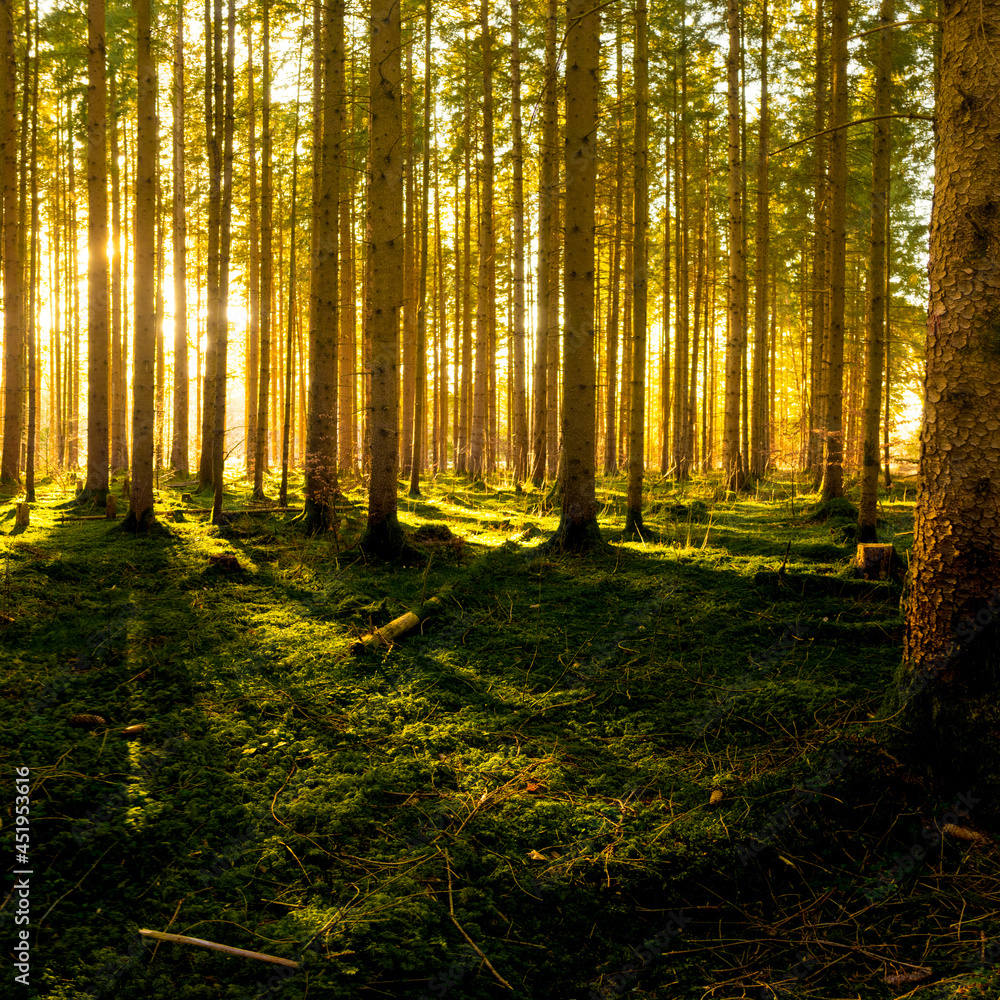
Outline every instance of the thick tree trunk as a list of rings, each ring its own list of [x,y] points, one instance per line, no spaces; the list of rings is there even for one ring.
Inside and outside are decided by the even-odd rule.
[[[210,9],[210,0],[205,0],[205,117],[209,181],[208,210],[208,240],[206,282],[206,339],[201,422],[201,450],[199,460],[199,492],[212,484],[214,467],[213,451],[215,421],[217,357],[219,340],[221,199],[222,195],[222,151],[224,120],[224,89],[222,50],[222,0],[214,0],[214,17]]]
[[[768,21],[767,0],[764,1],[760,62],[761,87],[758,144],[758,187],[757,192],[755,300],[754,319],[754,340],[750,458],[750,475],[757,479],[764,477],[770,462],[768,435],[767,296],[767,270],[769,247],[769,168],[767,151],[768,141]]]
[[[39,267],[40,219],[38,191],[38,84],[39,71],[37,7],[36,6],[31,114],[30,173],[29,189],[31,202],[29,251],[30,255],[28,291],[27,335],[28,419],[25,480],[25,499],[30,503],[35,502],[35,478],[38,438],[38,414],[37,409],[41,386],[41,375],[38,365],[37,336],[38,282]]]
[[[871,226],[871,252],[868,277],[869,300],[864,413],[864,444],[858,539],[859,543],[877,541],[876,517],[879,465],[879,439],[883,366],[885,353],[886,279],[886,237],[891,156],[890,139],[890,122],[887,117],[874,123]],[[879,52],[876,76],[875,116],[890,114],[893,34],[888,26],[895,20],[895,0],[882,0],[880,15]]]
[[[235,57],[235,0],[229,0],[228,8],[223,129],[223,170],[219,246],[219,273],[216,356],[215,398],[212,453],[213,502],[213,523],[220,523],[223,503],[228,375],[228,312],[230,275],[233,172]]]
[[[400,9],[397,0],[371,0],[370,57],[371,147],[368,206],[370,233],[371,314],[368,322],[371,333],[371,470],[367,530],[360,546],[367,553],[389,558],[399,555],[405,544],[397,514],[399,331],[404,289],[403,226],[401,137],[402,125],[400,83]]]
[[[424,121],[420,213],[420,248],[416,335],[414,415],[411,454],[409,496],[420,497],[419,483],[424,461],[426,430],[427,356],[427,277],[429,257],[429,210],[430,150],[432,138],[431,101],[433,82],[431,67],[431,7],[429,2],[425,5],[424,38]]]
[[[339,252],[338,241],[344,112],[344,0],[335,0],[324,7],[322,108],[323,112],[322,140],[313,155],[321,161],[313,171],[319,187],[314,216],[316,257],[312,314],[315,326],[310,330],[309,373],[308,438],[306,453],[305,523],[309,530],[319,531],[331,528],[331,512],[337,488],[338,335],[339,331]]]
[[[459,414],[457,424],[457,450],[455,462],[455,473],[465,474],[469,467],[469,441],[472,388],[471,252],[471,215],[472,178],[471,171],[471,118],[470,87],[466,87],[463,126],[464,193],[463,240],[463,263],[461,305],[461,380],[459,392]],[[466,80],[470,70],[467,31],[463,40]]]
[[[739,29],[739,5],[736,0],[729,0],[728,12],[729,52],[727,62],[728,96],[728,155],[729,261],[728,314],[729,321],[725,365],[726,384],[725,391],[724,449],[723,464],[728,490],[740,490],[744,487],[745,473],[740,448],[740,411],[742,364],[745,337],[744,322],[745,275],[746,268],[743,247],[743,214],[741,190],[742,158],[741,153],[738,73],[740,44]]]
[[[5,377],[3,449],[0,464],[0,486],[7,490],[14,490],[20,483],[20,454],[23,398],[20,374],[23,364],[23,330],[22,321],[23,271],[18,238],[16,115],[15,100],[17,77],[12,0],[0,0],[0,72],[4,77],[0,89],[0,155],[2,159],[3,187],[4,373]]]
[[[155,97],[157,85],[155,64],[152,56],[150,0],[136,0],[137,34],[137,70],[138,106],[135,183],[136,193],[135,211],[134,360],[132,430],[132,468],[129,512],[125,522],[126,529],[137,532],[148,528],[154,518],[153,495],[155,312],[154,278],[155,270],[156,135]]]
[[[636,31],[633,52],[633,74],[635,90],[634,163],[633,303],[632,376],[630,390],[631,416],[630,420],[629,461],[626,519],[624,530],[626,536],[641,535],[643,529],[642,510],[642,493],[645,447],[645,391],[647,300],[648,161],[648,55],[646,31],[646,0],[636,0]]]
[[[83,497],[103,507],[107,495],[109,471],[109,272],[107,252],[108,232],[106,118],[105,17],[104,0],[88,0],[88,89],[87,112],[88,158],[88,357],[87,477]]]
[[[1000,782],[996,735],[1000,722],[1000,646],[997,623],[1000,612],[1000,369],[1000,216],[996,201],[1000,175],[996,153],[1000,143],[1000,110],[994,98],[1000,83],[1000,69],[984,41],[1000,34],[1000,2],[954,0],[943,23],[940,87],[936,119],[935,187],[930,240],[930,302],[927,339],[924,422],[921,433],[921,463],[903,666],[896,698],[905,702],[914,756],[953,791],[968,792],[993,822],[998,818]]]
[[[248,270],[248,337],[246,357],[245,402],[245,456],[247,481],[253,482],[256,445],[257,403],[259,392],[260,358],[260,250],[256,116],[256,81],[254,72],[253,21],[247,23],[247,93],[248,227],[249,231]]]
[[[564,331],[564,377],[562,419],[562,448],[564,460],[561,521],[551,542],[554,549],[583,551],[600,544],[595,489],[596,444],[595,440],[596,392],[594,314],[594,258],[598,115],[598,82],[600,59],[600,12],[587,0],[568,0],[566,47],[566,131],[565,152],[566,200],[564,263],[565,322]]]
[[[624,165],[623,111],[622,102],[623,65],[622,60],[622,27],[620,23],[616,26],[616,69],[615,84],[616,92],[615,131],[616,144],[614,217],[610,267],[610,298],[606,342],[607,372],[603,469],[605,477],[615,475],[618,471],[618,458],[616,432],[616,423],[618,396],[621,258]]]
[[[812,243],[811,332],[809,378],[808,440],[806,464],[818,484],[821,478],[824,447],[823,428],[825,420],[825,400],[823,396],[823,375],[827,293],[827,246],[828,210],[827,155],[829,136],[822,135],[826,122],[827,82],[827,55],[825,45],[825,23],[824,0],[817,0],[815,16],[816,37],[814,102],[815,106],[814,132],[818,134],[814,144],[813,238]]]
[[[267,462],[267,450],[269,419],[269,395],[272,376],[271,363],[272,344],[271,327],[273,288],[272,245],[272,140],[270,126],[270,88],[271,84],[269,0],[263,0],[262,11],[262,91],[261,104],[262,124],[260,285],[260,370],[257,401],[256,434],[254,458],[254,499],[263,500],[263,476]]]
[[[122,198],[119,162],[118,123],[118,108],[116,78],[113,72],[108,86],[111,109],[110,135],[111,171],[111,238],[112,252],[111,275],[111,413],[110,422],[111,444],[111,471],[116,472],[126,470],[129,466],[127,443],[127,393],[124,342],[126,324],[124,320],[121,203]]]
[[[550,330],[556,319],[549,315],[550,303],[559,301],[550,288],[552,277],[554,203],[558,201],[556,150],[556,92],[557,88],[556,49],[557,7],[556,0],[548,0],[546,11],[544,87],[542,101],[542,124],[539,153],[538,232],[535,357],[533,368],[533,457],[531,479],[536,489],[541,487],[545,479],[549,449],[557,448],[557,441],[549,436],[549,407],[555,403],[547,394]]]
[[[492,432],[491,422],[488,418],[489,372],[494,360],[490,347],[490,335],[492,318],[491,279],[493,264],[493,221],[494,177],[492,48],[488,1],[481,0],[480,14],[481,47],[483,66],[483,139],[482,143],[483,167],[479,219],[479,256],[472,428],[470,446],[469,474],[479,479],[487,470],[488,460],[488,437]]]
[[[830,231],[831,235],[829,344],[825,431],[827,444],[823,484],[823,500],[843,497],[843,389],[846,275],[847,130],[842,127],[831,134],[830,171]],[[848,122],[848,52],[847,41],[849,10],[849,0],[835,0],[833,10],[832,41],[832,125],[843,126]]]
[[[526,407],[524,226],[523,159],[521,119],[521,92],[519,34],[519,0],[511,0],[511,70],[513,141],[513,352],[513,397],[511,401],[513,413],[513,473],[516,481],[526,479],[529,446]]]
[[[174,336],[173,356],[174,362],[173,427],[170,464],[180,478],[184,479],[188,476],[189,448],[189,393],[187,319],[187,250],[186,191],[184,158],[185,88],[184,63],[184,0],[178,0],[174,55],[173,150],[173,268],[174,302],[173,314]],[[252,191],[251,204],[256,196]],[[252,286],[255,275],[251,275]],[[255,229],[252,219],[251,230]],[[251,133],[253,125],[251,112]]]

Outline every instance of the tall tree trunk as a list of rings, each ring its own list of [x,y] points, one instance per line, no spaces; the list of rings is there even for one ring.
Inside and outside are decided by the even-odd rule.
[[[471,435],[469,473],[476,478],[481,478],[487,469],[487,437],[492,431],[488,418],[488,388],[489,368],[494,363],[490,348],[491,310],[491,283],[493,231],[492,224],[494,184],[492,52],[488,0],[481,0],[480,14],[481,47],[483,66],[483,139],[482,143],[483,167],[479,219],[479,251],[472,431]]]
[[[998,283],[1000,279],[1000,215],[995,204],[1000,176],[996,153],[1000,139],[1000,109],[993,98],[1000,83],[1000,71],[985,41],[1000,33],[1000,3],[955,0],[944,21],[936,123],[935,187],[930,233],[930,291],[919,489],[912,553],[904,660],[895,694],[906,709],[901,719],[909,728],[912,760],[937,778],[944,794],[965,793],[984,821],[995,826],[999,813],[996,732],[1000,725],[998,615],[1000,611],[1000,454],[997,442],[1000,378]]]
[[[471,196],[472,192],[471,165],[471,119],[470,86],[464,87],[465,97],[463,128],[464,179],[463,255],[462,302],[461,376],[459,414],[457,425],[458,443],[455,465],[455,473],[464,474],[468,471],[472,383],[471,284]],[[463,40],[465,78],[469,77],[469,44],[466,30]]]
[[[545,314],[547,320],[546,349],[546,476],[551,480],[557,480],[561,455],[559,378],[560,356],[560,241],[561,237],[559,168],[558,57],[556,42],[558,35],[558,5],[556,0],[548,0],[546,36],[546,70],[550,83],[545,92],[544,114],[545,148],[549,151],[550,163],[548,262],[548,275],[546,286],[548,299]],[[552,41],[549,45],[550,30]]]
[[[256,116],[256,82],[254,73],[253,20],[247,23],[247,99],[248,221],[249,235],[248,270],[248,337],[246,361],[245,398],[245,455],[247,480],[253,483],[257,432],[257,404],[259,393],[260,365],[260,250]]]
[[[737,0],[729,0],[728,9],[729,51],[727,62],[728,100],[728,212],[729,246],[728,329],[725,364],[725,402],[723,467],[728,490],[741,490],[746,479],[740,447],[740,411],[742,363],[745,335],[744,327],[745,265],[742,234],[743,214],[741,188],[742,162],[740,137],[739,82],[739,63],[740,41],[739,25],[740,7]]]
[[[426,425],[427,359],[426,355],[427,325],[427,276],[429,253],[429,207],[430,149],[432,137],[431,100],[433,85],[431,66],[431,21],[432,13],[430,0],[425,0],[424,42],[424,128],[422,158],[419,277],[416,332],[414,413],[411,455],[409,496],[420,497],[419,483],[423,465]]]
[[[547,372],[550,326],[549,308],[552,297],[550,292],[553,222],[553,202],[557,199],[556,184],[556,41],[557,11],[556,0],[547,0],[545,44],[545,64],[542,101],[543,115],[539,154],[540,160],[538,198],[538,236],[535,355],[533,370],[533,459],[531,477],[536,489],[541,487],[545,477],[548,449],[556,447],[557,441],[548,439],[548,407],[550,403],[547,393]]]
[[[890,132],[893,32],[888,26],[895,20],[895,0],[882,0],[880,14],[879,52],[877,65],[874,114],[884,118],[874,123],[871,228],[871,252],[868,275],[869,302],[866,347],[866,374],[864,408],[864,443],[858,538],[859,543],[878,541],[876,531],[882,379],[885,350],[885,329],[887,278],[886,241],[891,155]]]
[[[354,246],[352,208],[354,201],[354,176],[353,163],[347,165],[345,149],[344,166],[340,188],[340,232],[339,245],[340,267],[340,329],[339,352],[338,432],[339,468],[341,472],[355,470],[357,463],[356,446],[357,424],[356,416],[357,370]],[[353,114],[354,96],[355,79],[353,54],[350,93],[345,83],[345,114]],[[346,125],[351,128],[352,122],[348,121]]]
[[[521,101],[519,0],[511,0],[511,61],[513,169],[513,361],[513,444],[514,448],[513,473],[516,481],[526,479],[529,447],[526,402],[524,228],[523,159],[521,119]]]
[[[134,289],[134,361],[132,429],[132,480],[129,512],[125,522],[126,529],[137,532],[148,528],[153,520],[154,379],[155,347],[154,311],[156,172],[156,125],[155,106],[157,86],[155,63],[152,55],[150,0],[135,0],[137,24],[137,85],[138,93],[135,186],[136,192],[134,237],[135,245]]]
[[[213,523],[221,522],[224,484],[225,442],[228,378],[228,312],[230,279],[233,170],[235,61],[235,0],[229,0],[228,8],[225,74],[225,92],[222,133],[223,139],[223,171],[220,213],[218,304],[217,319],[215,398],[212,452],[213,456],[212,477],[214,490],[213,507]]]
[[[111,415],[110,419],[111,447],[110,462],[112,473],[128,469],[128,454],[126,442],[127,410],[126,370],[123,347],[124,328],[121,203],[121,181],[119,164],[117,78],[112,72],[109,83],[109,96],[111,108],[110,133],[111,175],[111,242],[112,252],[111,275]],[[180,320],[175,317],[175,325]]]
[[[26,502],[35,503],[35,474],[37,454],[38,419],[37,407],[41,386],[41,375],[38,365],[37,337],[38,279],[39,267],[40,219],[38,189],[38,84],[39,78],[38,29],[38,6],[36,2],[35,17],[32,96],[31,109],[30,173],[29,187],[31,204],[30,237],[29,250],[30,256],[28,290],[27,337],[28,362],[27,366],[28,384],[28,418],[25,487]]]
[[[616,101],[615,124],[616,148],[614,218],[611,253],[610,294],[611,298],[609,310],[606,341],[607,371],[605,421],[604,476],[612,476],[618,473],[618,462],[616,432],[616,412],[618,389],[621,258],[624,165],[624,151],[622,89],[623,68],[622,57],[622,26],[620,22],[616,25],[616,66],[615,87]]]
[[[830,172],[831,182],[830,228],[831,236],[829,354],[825,428],[827,443],[822,495],[824,500],[843,496],[843,360],[845,317],[846,261],[847,140],[848,104],[848,56],[847,37],[850,0],[834,0],[832,34],[832,125],[839,128],[831,134]]]
[[[410,474],[415,390],[416,316],[416,289],[413,281],[416,239],[416,210],[414,188],[414,133],[415,125],[413,40],[411,32],[405,40],[406,59],[403,98],[403,156],[405,187],[404,270],[405,287],[402,338],[400,460],[400,473],[407,478]]]
[[[270,97],[271,75],[270,52],[270,0],[262,0],[262,91],[261,104],[262,126],[261,202],[260,337],[260,371],[258,388],[256,434],[254,464],[254,499],[263,499],[263,476],[267,460],[269,413],[268,401],[272,376],[271,363],[271,320],[273,293],[272,243],[272,171],[271,167],[272,141],[270,125]]]
[[[370,98],[371,110],[368,214],[370,225],[371,311],[368,324],[371,332],[371,469],[367,529],[361,544],[364,552],[392,558],[403,550],[404,540],[397,513],[399,336],[400,313],[403,305],[404,271],[403,247],[400,235],[403,225],[401,141],[402,123],[400,85],[400,9],[397,0],[371,0],[370,45]]]
[[[767,428],[768,385],[767,366],[767,268],[769,248],[769,189],[767,145],[768,141],[768,56],[767,50],[769,29],[767,0],[764,1],[760,59],[761,89],[758,140],[758,175],[755,253],[756,258],[752,398],[750,457],[750,476],[759,479],[765,475],[770,461]]]
[[[664,201],[663,246],[663,313],[662,326],[663,330],[660,366],[660,422],[661,438],[660,471],[661,475],[666,475],[670,467],[670,429],[671,415],[670,362],[671,276],[670,231],[670,143],[669,131],[664,140]]]
[[[156,226],[157,232],[155,309],[156,353],[156,373],[155,398],[156,426],[154,464],[157,471],[163,467],[163,451],[165,408],[165,348],[163,327],[165,310],[164,276],[165,272],[165,229],[163,203],[163,190],[159,151],[159,117],[157,114],[157,177]]]
[[[565,311],[562,446],[564,460],[561,521],[550,544],[556,549],[582,551],[601,544],[595,493],[596,444],[595,440],[596,388],[594,319],[594,257],[600,45],[600,12],[587,0],[568,0],[566,46],[566,121],[565,162],[566,192],[564,266]]]
[[[314,174],[319,180],[315,219],[316,262],[314,276],[314,306],[315,326],[309,333],[309,373],[308,440],[306,455],[305,523],[314,532],[331,528],[331,513],[337,487],[338,338],[340,329],[339,272],[339,252],[338,241],[344,114],[344,0],[335,0],[324,7],[323,54],[325,69],[322,87],[323,128],[321,145],[313,151],[320,163]]]
[[[17,76],[12,0],[0,0],[0,71],[5,79],[0,89],[0,154],[2,158],[3,181],[4,360],[4,425],[2,459],[0,463],[0,486],[7,490],[15,489],[20,483],[20,452],[23,402],[21,372],[23,364],[23,269],[18,238],[17,162],[16,127],[17,120],[15,99]]]
[[[88,357],[87,477],[82,499],[93,500],[95,504],[103,505],[107,495],[109,476],[109,272],[107,252],[108,231],[107,178],[105,37],[105,17],[104,0],[88,0],[88,90],[87,113],[88,151]]]
[[[179,477],[186,478],[188,474],[189,434],[189,391],[187,325],[187,258],[186,189],[184,156],[185,92],[184,61],[184,0],[178,0],[174,53],[173,156],[173,218],[172,243],[174,302],[173,314],[174,340],[173,354],[174,366],[173,428],[170,464]],[[252,71],[251,69],[250,96],[252,110]],[[252,212],[255,193],[251,193]],[[251,230],[256,229],[251,219]],[[253,123],[251,110],[251,135]]]
[[[645,447],[645,392],[647,297],[648,162],[648,53],[646,31],[646,0],[636,0],[636,31],[633,52],[633,73],[635,92],[634,159],[633,312],[631,406],[629,456],[629,475],[626,516],[624,536],[641,536],[643,529],[641,508]]]
[[[815,113],[814,130],[817,135],[814,145],[813,247],[812,260],[810,374],[809,379],[809,437],[806,463],[817,484],[821,481],[824,445],[823,430],[825,422],[825,398],[823,391],[824,352],[827,304],[828,189],[827,178],[827,156],[829,137],[822,134],[826,123],[827,77],[828,62],[825,45],[825,23],[824,0],[817,0],[815,17],[816,33],[815,83],[814,94]]]
[[[206,285],[206,335],[201,444],[198,491],[212,485],[214,470],[214,434],[215,420],[217,359],[220,331],[220,254],[222,175],[222,151],[224,120],[224,85],[222,55],[222,1],[214,0],[214,18],[210,9],[211,0],[205,0],[205,116],[209,180],[208,213],[208,239]]]

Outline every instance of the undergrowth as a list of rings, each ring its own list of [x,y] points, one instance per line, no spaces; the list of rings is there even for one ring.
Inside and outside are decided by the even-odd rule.
[[[790,479],[768,480],[747,496],[726,495],[713,478],[648,484],[644,538],[586,558],[545,555],[537,547],[557,523],[539,493],[439,476],[417,501],[400,497],[400,517],[423,561],[402,567],[366,562],[355,546],[365,523],[361,486],[346,487],[329,534],[305,537],[290,513],[251,509],[243,483],[227,492],[228,525],[208,524],[210,499],[163,487],[156,497],[162,532],[135,538],[108,521],[66,521],[59,483],[43,483],[29,529],[14,529],[12,507],[3,512],[5,572],[0,623],[5,769],[31,767],[32,995],[59,998],[453,997],[595,998],[628,995],[686,1000],[996,997],[997,859],[992,841],[941,836],[943,825],[975,827],[968,802],[939,800],[885,750],[877,710],[901,653],[900,587],[853,579],[847,518],[815,519],[816,498]],[[436,594],[444,606],[412,636],[353,655],[355,641]],[[880,531],[905,556],[912,539],[912,482],[882,497]],[[297,961],[298,969],[138,936],[139,927],[195,937]],[[602,532],[613,541],[625,520],[625,482],[601,483]],[[0,917],[13,941],[12,897]],[[12,840],[13,810],[5,805],[3,835]],[[7,978],[0,995],[26,995]],[[234,555],[240,568],[209,560]]]

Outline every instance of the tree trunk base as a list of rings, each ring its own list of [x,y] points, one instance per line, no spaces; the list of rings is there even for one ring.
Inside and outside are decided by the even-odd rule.
[[[575,523],[563,516],[555,533],[541,548],[544,552],[563,553],[584,553],[605,548],[606,544],[602,538],[596,517],[580,523]]]
[[[626,512],[626,520],[622,535],[622,540],[633,540],[644,541],[647,530],[644,526],[641,510],[636,510],[629,507]]]
[[[877,580],[891,578],[901,578],[905,569],[893,545],[877,543],[862,543],[857,546],[854,565],[856,575],[868,580]]]
[[[397,521],[385,521],[378,524],[369,524],[358,547],[366,555],[382,561],[395,562],[423,562],[427,557],[408,543],[402,528]]]
[[[152,508],[148,508],[141,513],[137,515],[134,510],[130,510],[123,522],[122,530],[135,534],[144,534],[149,532],[156,523],[154,513]]]

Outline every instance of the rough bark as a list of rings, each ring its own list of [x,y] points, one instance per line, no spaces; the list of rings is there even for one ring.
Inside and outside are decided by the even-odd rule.
[[[370,230],[369,249],[371,315],[368,320],[371,337],[371,470],[367,527],[361,546],[367,554],[391,558],[399,555],[405,544],[397,513],[399,332],[404,283],[401,134],[402,128],[400,81],[400,9],[397,0],[372,0],[370,30],[370,95],[371,109],[368,213]]]
[[[319,183],[314,216],[316,261],[313,278],[314,300],[312,312],[314,324],[310,332],[308,430],[306,457],[305,522],[309,531],[329,530],[337,483],[338,336],[340,326],[339,275],[339,251],[340,193],[344,114],[344,0],[335,0],[324,6],[322,107],[323,115],[322,141],[313,154],[321,160],[314,174]]]
[[[220,211],[218,305],[217,319],[215,397],[212,452],[213,510],[213,523],[221,522],[223,501],[228,374],[228,314],[232,234],[231,230],[233,190],[235,53],[235,0],[229,0],[228,9],[225,72],[225,90],[222,131],[223,141],[223,172]]]
[[[770,450],[768,438],[768,415],[767,272],[769,245],[769,168],[767,151],[768,141],[768,34],[769,28],[767,4],[764,0],[760,62],[761,90],[758,141],[758,175],[755,253],[756,260],[751,424],[750,437],[750,476],[758,479],[764,476],[770,463]]]
[[[187,320],[187,250],[186,193],[184,155],[185,92],[184,41],[184,0],[178,0],[174,53],[173,148],[173,215],[172,219],[174,306],[173,310],[174,340],[173,352],[174,368],[173,428],[170,465],[180,478],[186,478],[188,473],[189,431],[189,394]]]
[[[566,47],[566,121],[565,154],[566,197],[564,264],[564,377],[562,419],[562,448],[564,459],[561,520],[550,545],[557,550],[585,551],[600,544],[595,488],[596,444],[595,440],[596,390],[594,312],[594,258],[600,44],[600,12],[587,0],[568,0]]]
[[[521,80],[520,73],[519,0],[511,0],[511,60],[513,171],[513,332],[513,471],[516,481],[526,478],[529,446],[526,407],[525,333],[524,208],[523,181],[523,159],[521,117]]]
[[[132,468],[129,512],[124,524],[127,530],[138,531],[147,529],[153,520],[154,382],[155,352],[155,288],[156,124],[155,99],[157,86],[155,65],[151,48],[151,23],[150,0],[135,0],[137,24],[137,127],[135,185],[135,199],[134,353],[132,432]]]
[[[745,337],[744,323],[745,265],[742,234],[743,216],[741,186],[742,164],[741,150],[738,76],[740,43],[739,32],[739,5],[736,0],[729,0],[728,12],[729,52],[727,61],[728,99],[728,236],[729,246],[728,329],[725,364],[725,405],[723,455],[723,466],[728,490],[743,489],[745,474],[740,447],[740,411],[742,360]]]
[[[642,511],[642,493],[645,446],[645,390],[647,303],[648,155],[648,55],[646,31],[646,0],[637,0],[633,69],[635,94],[634,161],[633,305],[632,374],[630,390],[631,414],[630,422],[629,463],[625,535],[641,535],[643,528]]]
[[[847,129],[842,127],[830,134],[830,308],[825,420],[826,452],[822,493],[824,501],[843,496],[843,389],[846,274]],[[831,125],[842,126],[848,122],[848,48],[847,44],[849,0],[834,0],[832,23],[832,90]]]
[[[22,379],[11,373],[20,373],[23,365],[23,273],[18,236],[16,113],[15,100],[17,77],[12,0],[0,0],[0,71],[3,75],[3,84],[0,88],[0,151],[2,158],[3,190],[4,370],[5,375],[3,448],[0,463],[0,486],[6,490],[16,489],[20,482],[20,449],[22,429]]]
[[[420,497],[419,483],[424,461],[426,429],[427,358],[427,280],[429,256],[429,212],[430,150],[432,137],[431,100],[433,85],[431,66],[431,22],[432,14],[430,0],[426,0],[424,26],[424,125],[421,178],[419,279],[417,297],[414,413],[411,454],[409,496]]]
[[[87,172],[88,216],[88,354],[87,478],[82,498],[103,506],[106,500],[109,472],[109,273],[107,250],[108,233],[106,113],[105,22],[104,0],[88,0]]]
[[[533,376],[532,482],[536,489],[541,487],[545,479],[548,449],[556,447],[556,440],[549,440],[548,429],[550,400],[547,393],[547,372],[551,321],[549,311],[553,297],[550,293],[553,223],[553,201],[557,200],[556,181],[556,41],[557,11],[556,0],[548,0],[546,19],[544,89],[542,99],[542,127],[540,131],[538,207],[538,237],[535,353]]]
[[[874,122],[871,229],[871,251],[868,276],[869,301],[866,346],[866,367],[863,459],[858,538],[859,543],[877,541],[876,516],[879,468],[879,439],[883,366],[884,362],[887,276],[886,239],[891,152],[890,143],[890,119]],[[895,19],[895,0],[882,0],[880,15],[879,52],[876,75],[875,117],[890,113],[893,33],[888,27]]]
[[[936,122],[935,188],[930,237],[930,302],[927,337],[924,420],[921,432],[920,490],[917,503],[903,667],[896,696],[905,703],[914,757],[953,791],[969,792],[995,822],[1000,781],[996,742],[1000,708],[996,695],[1000,674],[997,616],[1000,612],[1000,347],[1000,211],[996,200],[1000,179],[996,151],[1000,142],[1000,110],[994,98],[1000,83],[1000,70],[988,44],[1000,34],[1000,3],[953,0],[943,25],[940,86]]]
[[[270,125],[270,88],[271,84],[269,0],[262,0],[262,84],[261,107],[262,122],[261,151],[261,188],[260,329],[260,371],[258,388],[256,434],[254,458],[254,499],[263,500],[263,475],[266,467],[269,417],[269,393],[271,378],[271,323],[273,288],[272,247],[272,139]]]

